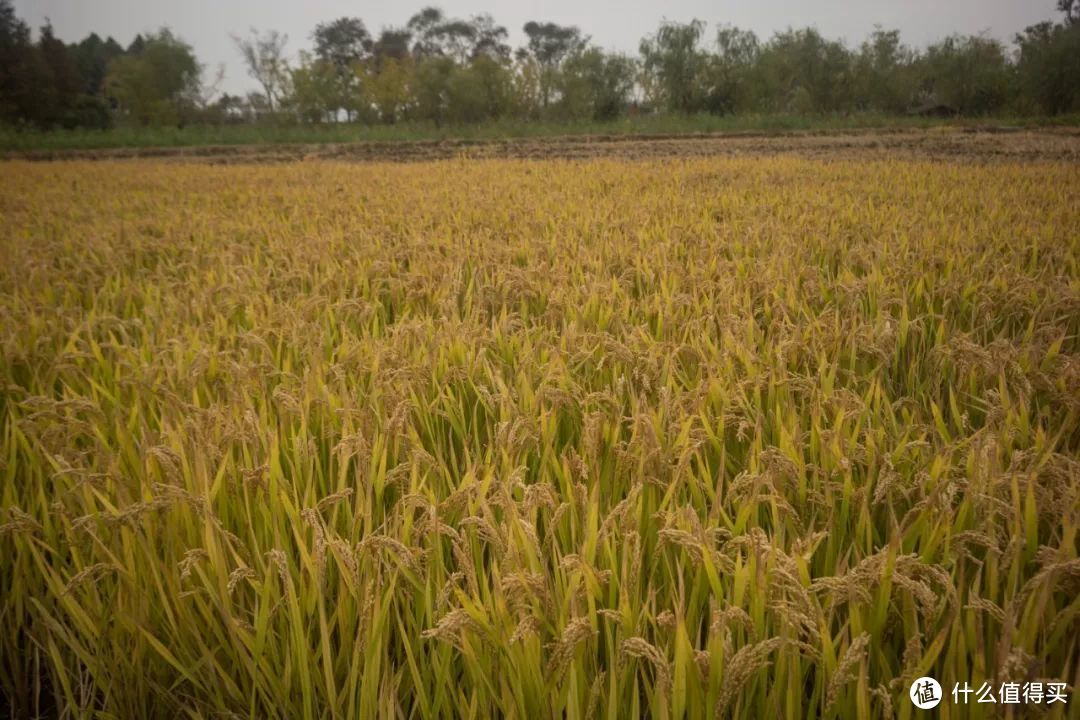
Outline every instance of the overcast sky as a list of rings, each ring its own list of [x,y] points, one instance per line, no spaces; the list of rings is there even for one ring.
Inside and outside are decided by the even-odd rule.
[[[427,4],[439,5],[450,17],[466,17],[487,11],[511,31],[511,45],[521,44],[521,26],[530,19],[577,25],[601,47],[635,53],[641,37],[654,30],[661,19],[684,21],[696,18],[709,22],[708,37],[717,24],[730,24],[754,31],[763,39],[787,27],[814,26],[825,35],[856,45],[877,25],[900,30],[906,42],[919,47],[953,33],[985,33],[1008,42],[1024,27],[1056,16],[1055,0],[668,0],[660,4],[637,0],[452,0],[441,2],[386,0],[98,0],[15,0],[16,13],[36,30],[48,17],[58,37],[73,42],[94,31],[103,37],[111,35],[126,47],[136,33],[150,31],[166,25],[194,47],[199,60],[211,67],[224,63],[227,77],[223,89],[235,93],[255,88],[246,76],[228,34],[245,32],[250,26],[278,30],[288,34],[290,54],[310,47],[310,33],[317,23],[346,15],[361,17],[373,35],[384,25],[403,25],[411,14]]]

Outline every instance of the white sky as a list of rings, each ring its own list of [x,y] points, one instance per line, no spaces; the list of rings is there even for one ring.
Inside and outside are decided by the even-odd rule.
[[[253,89],[228,34],[244,34],[249,27],[280,30],[288,35],[290,55],[311,46],[310,34],[317,23],[343,16],[361,17],[373,35],[384,25],[403,25],[412,14],[427,4],[439,5],[450,17],[466,17],[486,11],[511,32],[511,44],[517,46],[522,40],[521,28],[529,19],[577,25],[603,48],[636,53],[640,38],[654,30],[661,19],[684,21],[696,18],[708,21],[707,39],[717,24],[730,24],[755,31],[764,41],[776,30],[813,25],[827,37],[844,39],[850,47],[859,43],[878,23],[887,29],[899,29],[906,43],[920,47],[955,32],[966,34],[983,32],[1007,42],[1028,25],[1056,17],[1055,0],[668,0],[660,4],[637,0],[532,0],[454,0],[404,3],[386,0],[168,0],[15,0],[16,13],[36,29],[50,18],[57,36],[71,43],[94,31],[104,38],[111,35],[125,47],[136,34],[167,26],[195,48],[198,59],[212,68],[223,62],[227,71],[223,89],[234,94]]]

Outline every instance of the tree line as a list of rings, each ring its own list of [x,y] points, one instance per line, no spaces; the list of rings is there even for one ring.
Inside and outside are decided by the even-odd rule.
[[[814,28],[787,29],[763,41],[752,32],[724,25],[709,31],[704,21],[664,22],[641,42],[636,56],[602,50],[577,27],[535,21],[524,24],[524,45],[511,49],[508,30],[485,13],[466,19],[449,17],[435,6],[420,10],[403,25],[371,33],[361,18],[345,17],[318,24],[297,61],[290,61],[287,35],[271,30],[231,38],[258,90],[241,97],[219,92],[224,70],[211,71],[200,62],[191,46],[167,29],[136,37],[126,46],[93,33],[77,43],[63,43],[47,23],[33,41],[29,27],[16,16],[11,0],[0,0],[0,124],[38,129],[267,121],[393,123],[404,120],[460,124],[507,118],[561,122],[611,119],[640,112],[699,113],[933,113],[977,116],[1001,112],[1050,115],[1080,111],[1080,0],[1057,0],[1060,20],[1040,23],[1017,33],[1011,46],[983,35],[953,35],[920,50],[904,44],[898,31],[877,28],[856,48],[823,36]]]

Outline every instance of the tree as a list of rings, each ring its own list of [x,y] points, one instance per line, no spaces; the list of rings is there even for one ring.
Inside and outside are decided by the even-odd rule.
[[[96,33],[92,33],[78,43],[70,45],[69,49],[83,82],[82,90],[86,95],[99,96],[102,91],[108,66],[111,61],[124,54],[124,49],[111,36],[103,41]]]
[[[0,0],[0,49],[22,42],[29,42],[29,27],[16,16],[12,0]]]
[[[324,59],[314,58],[306,52],[301,52],[299,66],[290,70],[292,91],[286,104],[303,120],[310,122],[321,122],[334,117],[342,106],[340,71],[333,63]]]
[[[476,77],[483,101],[485,116],[491,119],[495,119],[505,116],[511,111],[513,102],[513,76],[507,58],[481,53],[473,58],[469,70]]]
[[[210,113],[216,102],[218,96],[225,77],[225,68],[223,64],[219,64],[211,72],[204,64],[198,63],[198,73],[185,92],[185,98],[189,105],[200,115]]]
[[[592,47],[572,56],[565,62],[561,78],[560,114],[566,119],[592,119],[601,121],[613,119],[622,112],[634,87],[636,64],[632,59],[624,55],[604,52],[598,48]]]
[[[348,72],[354,64],[370,56],[374,43],[362,20],[358,18],[343,17],[334,21],[317,25],[312,36],[315,43],[315,55],[318,59],[331,64],[341,73]]]
[[[45,129],[59,126],[70,128],[79,126],[101,128],[109,126],[110,118],[107,105],[100,92],[106,60],[101,54],[113,52],[122,54],[122,49],[110,39],[111,46],[93,35],[89,40],[98,47],[96,74],[91,85],[83,71],[75,45],[69,46],[56,37],[50,24],[42,26],[38,42],[32,43],[28,26],[17,18],[11,0],[0,0],[0,121],[12,125],[32,125]]]
[[[46,71],[43,84],[39,88],[39,112],[45,120],[46,125],[59,124],[72,128],[75,123],[74,111],[77,105],[82,82],[78,70],[65,44],[55,37],[50,23],[41,28],[37,46]]]
[[[437,53],[451,58],[460,65],[466,63],[471,55],[475,37],[475,28],[467,21],[454,19],[443,22],[431,30],[432,39],[437,49]]]
[[[451,121],[458,124],[476,123],[487,117],[487,108],[484,96],[484,89],[479,75],[470,68],[457,67],[449,79],[448,86],[448,113]]]
[[[343,17],[331,22],[318,25],[313,34],[315,45],[315,59],[307,61],[307,66],[292,74],[293,80],[309,84],[303,92],[310,101],[317,97],[322,99],[326,113],[334,118],[343,107],[351,120],[355,110],[353,99],[357,95],[360,76],[356,69],[371,57],[375,44],[361,19]],[[326,68],[333,69],[333,76],[327,75]],[[318,92],[312,95],[317,87]]]
[[[407,23],[407,28],[414,39],[412,53],[418,60],[440,56],[450,57],[461,66],[482,54],[498,59],[508,59],[510,50],[505,41],[508,36],[506,28],[496,24],[491,16],[486,14],[476,15],[467,21],[449,18],[437,7],[426,7],[414,15]]]
[[[949,105],[964,115],[985,115],[1001,109],[1009,98],[1011,70],[1004,47],[999,41],[987,37],[954,35],[929,47],[917,65],[920,78],[920,91],[924,100]]]
[[[402,115],[410,99],[413,69],[412,59],[407,56],[400,60],[393,57],[384,57],[377,72],[368,78],[365,93],[377,110],[379,118],[384,124],[394,124]]]
[[[512,104],[512,77],[506,64],[486,55],[478,55],[469,64],[462,66],[455,66],[447,82],[448,114],[450,120],[459,123],[478,122],[485,119],[493,119],[503,116],[509,112]]]
[[[642,40],[640,47],[644,71],[655,76],[662,101],[670,111],[683,113],[698,112],[704,108],[705,90],[705,73],[707,66],[707,56],[698,46],[706,24],[698,19],[685,24],[664,22],[654,34]]]
[[[520,50],[511,75],[512,105],[512,111],[516,117],[526,120],[538,117],[543,107],[543,99],[541,95],[541,67],[537,61]]]
[[[898,114],[906,111],[911,104],[915,90],[912,66],[916,56],[914,52],[902,44],[898,30],[885,31],[878,26],[868,39],[862,43],[854,58],[854,101],[858,109]]]
[[[106,81],[107,92],[119,103],[121,111],[130,121],[140,125],[167,124],[180,122],[193,94],[198,92],[202,69],[190,45],[175,36],[167,29],[163,29],[142,39],[142,50],[136,54],[127,53],[110,63]]]
[[[558,73],[564,60],[588,46],[589,37],[583,35],[577,27],[530,21],[524,25],[523,30],[527,38],[527,45],[519,50],[519,59],[535,61],[538,69],[538,85],[541,107],[545,110],[552,100]]]
[[[410,43],[412,36],[411,30],[403,28],[383,28],[373,46],[373,56],[375,61],[376,69],[380,71],[383,64],[388,60],[392,60],[399,64],[405,61],[410,55]]]
[[[471,21],[474,31],[473,44],[471,52],[471,59],[475,60],[482,56],[501,62],[509,61],[511,47],[507,44],[508,32],[505,26],[497,25],[490,14],[480,14],[472,17]]]
[[[527,52],[534,57],[544,66],[557,66],[568,56],[583,49],[587,45],[589,38],[583,35],[577,27],[571,26],[562,26],[552,23],[538,23],[533,20],[524,25],[523,30],[527,37]]]
[[[42,76],[47,70],[31,40],[29,27],[15,15],[14,8],[10,0],[0,0],[0,119],[7,123],[18,124],[30,120],[36,103],[36,94]]]
[[[260,92],[250,92],[243,98],[243,111],[246,118],[253,121],[261,117],[271,113],[265,93]]]
[[[445,22],[445,15],[440,8],[430,6],[422,9],[413,15],[408,21],[406,27],[413,40],[412,53],[417,60],[440,56],[444,54],[441,47],[437,32],[439,27]]]
[[[1016,43],[1019,49],[1016,70],[1022,98],[1026,105],[1025,109],[1032,109],[1049,115],[1080,110],[1080,23],[1074,22],[1061,24],[1045,22],[1027,28],[1024,32],[1016,36]]]
[[[248,37],[231,36],[247,67],[249,75],[255,79],[262,88],[268,112],[276,112],[282,96],[287,93],[288,73],[288,65],[285,55],[285,48],[288,36],[273,30],[261,33],[252,27]]]
[[[716,42],[716,53],[710,58],[705,103],[706,108],[709,112],[721,114],[735,112],[740,109],[746,109],[752,102],[751,89],[754,84],[753,73],[760,56],[760,44],[756,35],[751,31],[744,31],[734,27],[723,26],[717,29]]]
[[[223,93],[212,104],[211,112],[220,122],[231,123],[246,121],[251,119],[250,109],[244,98],[227,93]]]
[[[140,54],[143,50],[146,42],[141,34],[137,34],[125,52],[131,55],[135,55]]]
[[[413,116],[417,119],[433,122],[438,128],[446,121],[449,108],[449,90],[450,82],[457,69],[452,59],[436,55],[423,57],[416,65],[412,94],[414,103]]]
[[[1080,0],[1058,0],[1058,10],[1064,14],[1064,21],[1066,25],[1080,24]]]
[[[851,106],[852,64],[850,52],[839,42],[825,39],[813,27],[777,33],[766,45],[759,60],[759,81],[765,94],[771,101],[765,109],[798,112],[835,112]]]

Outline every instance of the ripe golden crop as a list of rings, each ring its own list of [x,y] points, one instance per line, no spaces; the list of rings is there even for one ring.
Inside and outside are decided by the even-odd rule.
[[[0,687],[16,708],[89,717],[740,717],[907,717],[909,683],[923,674],[953,682],[1080,679],[1080,556],[1080,226],[1075,167],[1051,164],[975,165],[754,158],[646,161],[457,161],[408,165],[311,163],[233,167],[143,161],[6,165],[0,177],[0,629]]]

